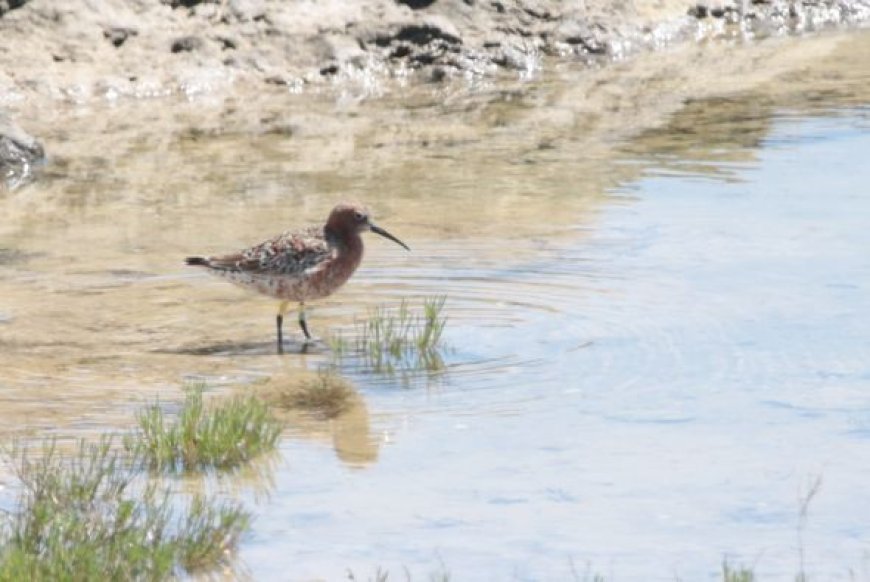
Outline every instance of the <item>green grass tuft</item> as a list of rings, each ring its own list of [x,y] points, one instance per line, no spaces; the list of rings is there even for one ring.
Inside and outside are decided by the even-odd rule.
[[[98,580],[165,579],[212,568],[224,563],[251,521],[249,514],[236,503],[216,504],[211,498],[195,497],[188,511],[174,511],[169,501],[169,490],[139,476],[128,456],[120,457],[109,438],[104,438],[97,444],[86,444],[83,440],[70,460],[61,457],[53,440],[44,443],[41,455],[34,459],[27,451],[17,446],[7,453],[8,463],[18,478],[21,488],[16,508],[5,516],[0,534],[0,580]]]
[[[354,350],[341,336],[331,339],[332,352],[340,359],[350,352],[361,357],[367,367],[378,373],[408,372],[421,370],[438,371],[444,368],[442,356],[442,336],[447,320],[442,314],[446,296],[424,299],[422,313],[412,313],[404,299],[397,310],[379,307],[371,311],[367,320],[358,325]]]
[[[206,406],[203,401],[203,386],[196,386],[188,390],[185,401],[176,419],[171,422],[167,420],[159,403],[147,407],[137,415],[140,433],[124,440],[127,450],[142,458],[151,470],[173,473],[212,469],[226,470],[235,468],[260,454],[274,449],[282,429],[281,423],[272,416],[266,404],[254,396],[239,396],[212,406]]]

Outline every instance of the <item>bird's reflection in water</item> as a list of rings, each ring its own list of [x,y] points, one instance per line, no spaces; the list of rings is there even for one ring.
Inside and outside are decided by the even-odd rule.
[[[295,371],[292,377],[287,379],[275,378],[253,389],[268,401],[272,402],[276,414],[286,422],[287,428],[285,434],[291,438],[303,439],[320,442],[330,442],[338,458],[348,466],[361,468],[377,461],[379,453],[379,440],[372,432],[369,412],[365,399],[349,384],[340,378],[337,380],[348,387],[343,393],[341,406],[327,411],[322,407],[307,405],[287,406],[287,402],[293,401],[288,395],[300,390],[302,386],[322,382],[322,377],[312,373]]]
[[[344,414],[331,421],[332,443],[337,456],[341,461],[350,466],[362,467],[377,461],[379,453],[379,439],[372,435],[369,415],[365,400],[355,392],[350,405]]]

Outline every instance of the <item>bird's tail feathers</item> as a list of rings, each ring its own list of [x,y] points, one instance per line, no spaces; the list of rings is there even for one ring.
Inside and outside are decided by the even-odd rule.
[[[192,266],[209,266],[209,262],[206,258],[200,257],[188,257],[184,260],[186,264]]]

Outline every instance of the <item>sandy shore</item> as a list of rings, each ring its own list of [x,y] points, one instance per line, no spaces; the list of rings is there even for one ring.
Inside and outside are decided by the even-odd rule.
[[[647,53],[726,40],[728,59],[757,59],[750,51],[730,50],[733,44],[753,44],[769,38],[858,25],[870,19],[870,0],[827,0],[823,2],[693,2],[677,0],[611,2],[606,0],[567,2],[536,0],[390,0],[337,1],[227,0],[99,1],[1,0],[0,5],[0,171],[8,188],[28,180],[35,162],[56,150],[50,135],[73,110],[93,112],[133,101],[151,103],[153,108],[171,111],[174,103],[197,101],[204,103],[199,121],[178,121],[169,131],[292,131],[278,112],[288,93],[350,100],[413,91],[422,85],[432,91],[475,90],[476,86],[523,81],[565,64],[597,68],[631,60]],[[720,50],[710,51],[698,68],[689,50],[685,62],[663,59],[691,86],[704,87],[712,71],[725,74],[743,68],[738,61],[717,70]],[[662,73],[656,59],[639,68],[621,69],[636,102],[659,101],[662,86],[638,87],[638,81]],[[676,88],[665,100],[692,98],[695,94]],[[656,116],[662,107],[652,102],[649,115]]]

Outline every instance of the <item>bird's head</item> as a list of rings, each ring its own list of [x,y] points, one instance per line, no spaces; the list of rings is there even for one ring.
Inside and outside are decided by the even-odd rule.
[[[355,234],[370,231],[380,235],[393,241],[408,250],[411,250],[406,244],[385,230],[374,224],[371,219],[369,210],[364,206],[360,204],[350,203],[341,203],[336,206],[332,210],[326,224],[327,228],[339,233]]]

